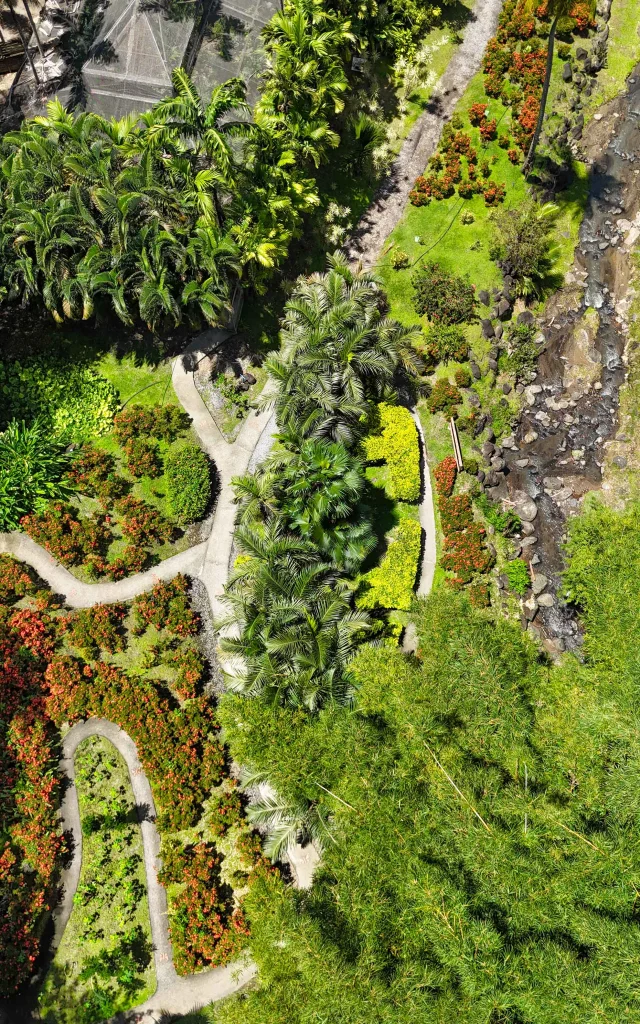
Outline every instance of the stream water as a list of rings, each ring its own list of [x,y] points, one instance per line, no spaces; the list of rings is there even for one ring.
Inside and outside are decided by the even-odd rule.
[[[533,559],[533,571],[547,576],[547,607],[534,608],[536,629],[555,642],[557,649],[574,648],[580,644],[580,633],[574,610],[559,599],[566,520],[580,510],[583,494],[600,486],[606,441],[616,433],[619,390],[625,378],[624,352],[626,339],[623,311],[630,271],[630,252],[639,231],[633,222],[640,204],[640,67],[630,78],[626,91],[610,107],[606,122],[592,121],[582,143],[596,154],[591,168],[589,197],[572,269],[562,290],[548,303],[542,328],[546,341],[535,382],[525,390],[527,404],[520,421],[513,450],[502,451],[508,471],[499,493],[517,506],[527,495],[538,506],[531,535],[524,538],[523,557]]]

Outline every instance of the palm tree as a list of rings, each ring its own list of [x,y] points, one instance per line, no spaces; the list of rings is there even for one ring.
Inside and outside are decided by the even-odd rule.
[[[417,336],[417,328],[407,328],[382,314],[378,278],[370,271],[355,269],[338,252],[328,259],[329,272],[299,280],[297,288],[285,309],[281,354],[270,356],[266,364],[276,388],[269,400],[275,407],[279,424],[284,428],[297,429],[304,436],[325,437],[351,444],[365,431],[372,403],[381,400],[392,385],[397,370],[402,367],[413,373],[420,369],[420,361],[411,343]]]
[[[574,0],[548,0],[547,10],[552,19],[548,43],[547,61],[538,117],[531,143],[523,169],[523,173],[527,175],[533,166],[537,147],[539,142],[549,89],[552,70],[556,30],[559,19],[568,15],[570,10],[574,4]]]
[[[286,529],[312,543],[322,560],[330,561],[333,566],[348,573],[355,573],[377,542],[367,519],[358,519],[355,513],[365,485],[363,464],[341,444],[319,439],[301,439],[295,435],[281,435],[276,450],[257,473],[234,479],[235,500],[238,507],[236,522],[244,526],[254,526],[260,523],[281,522]]]
[[[312,842],[320,854],[324,848],[326,839],[330,834],[326,820],[326,811],[318,803],[302,799],[296,800],[284,798],[270,789],[271,791],[248,804],[245,811],[248,822],[260,829],[266,835],[263,847],[264,853],[273,861],[282,860],[297,845]],[[243,780],[245,786],[250,785],[264,777],[262,775]]]
[[[182,68],[176,68],[172,73],[172,81],[176,95],[159,102],[152,110],[153,125],[149,129],[150,134],[158,133],[185,140],[195,148],[198,153],[203,152],[227,179],[230,175],[233,159],[229,138],[234,135],[246,135],[252,130],[248,119],[228,116],[233,113],[250,115],[250,108],[246,101],[246,86],[242,78],[233,78],[214,88],[209,102],[205,105],[187,72]]]
[[[353,609],[353,585],[326,563],[319,561],[314,547],[286,532],[281,522],[273,521],[260,528],[241,527],[235,534],[244,559],[240,560],[226,587],[226,602],[230,609],[229,620],[221,625],[235,625],[240,635],[223,637],[220,648],[234,658],[241,667],[228,682],[230,688],[247,696],[258,697],[271,704],[282,704],[314,711],[329,701],[348,703],[353,692],[347,666],[361,640],[371,632],[373,625],[367,614]]]
[[[313,119],[318,115],[323,116],[332,106],[334,113],[339,113],[344,107],[343,95],[348,87],[342,54],[347,45],[355,42],[349,21],[328,10],[320,0],[286,0],[283,10],[274,15],[262,31],[266,50],[272,64],[265,73],[266,87],[263,102],[277,112],[288,113],[294,110]]]

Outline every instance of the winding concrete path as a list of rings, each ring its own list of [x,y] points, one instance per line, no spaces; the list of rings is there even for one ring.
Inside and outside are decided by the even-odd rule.
[[[379,261],[386,240],[402,218],[415,179],[424,172],[429,159],[436,150],[444,124],[449,120],[457,103],[480,66],[487,43],[495,32],[503,0],[476,0],[471,18],[464,31],[462,44],[455,50],[443,75],[435,86],[426,110],[418,119],[404,143],[386,179],[378,191],[373,202],[362,218],[347,246],[350,258],[359,259],[368,267]]]
[[[169,928],[166,890],[158,880],[160,837],[155,824],[155,807],[151,787],[139,760],[136,746],[132,739],[114,723],[104,719],[94,718],[75,724],[64,738],[60,769],[71,781],[65,792],[61,807],[62,827],[73,835],[73,858],[69,867],[62,872],[61,880],[64,890],[63,899],[54,913],[54,947],[59,944],[73,908],[73,901],[80,877],[82,849],[82,833],[75,777],[74,759],[78,747],[87,737],[100,736],[109,740],[119,752],[127,765],[141,829],[157,987],[153,997],[133,1011],[119,1015],[115,1021],[152,1021],[158,1012],[186,1013],[199,1005],[230,995],[248,982],[255,974],[255,965],[247,963],[218,968],[185,978],[179,977],[174,968]]]

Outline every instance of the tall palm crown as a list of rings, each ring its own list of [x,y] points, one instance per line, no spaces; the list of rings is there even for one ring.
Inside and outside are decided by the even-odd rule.
[[[397,369],[402,366],[415,371],[420,364],[412,344],[418,329],[405,327],[382,313],[378,278],[370,271],[351,268],[342,256],[335,254],[329,260],[329,272],[300,280],[296,290],[286,307],[281,352],[267,359],[267,366],[276,386],[274,401],[278,421],[282,427],[299,429],[303,436],[325,437],[349,443],[365,430],[372,402],[379,401],[392,385]]]
[[[347,667],[360,641],[373,627],[368,615],[352,609],[352,586],[328,564],[319,561],[315,548],[286,532],[280,523],[273,522],[262,528],[240,527],[236,536],[243,556],[227,584],[226,601],[231,611],[227,624],[233,623],[239,634],[221,638],[221,650],[238,659],[239,671],[227,681],[230,688],[247,696],[260,697],[270,703],[285,704],[313,711],[328,701],[348,702],[352,692]]]
[[[327,559],[338,569],[355,574],[377,541],[368,521],[357,514],[365,483],[363,464],[358,458],[350,454],[343,444],[320,439],[301,439],[295,435],[289,436],[281,435],[273,453],[258,473],[233,480],[238,508],[237,522],[241,525],[248,526],[279,520],[288,529],[314,544],[321,558]]]
[[[156,121],[152,131],[162,138],[176,138],[184,140],[214,160],[223,176],[230,175],[233,161],[230,139],[233,135],[246,134],[252,129],[249,121],[250,107],[246,100],[246,86],[242,78],[233,78],[214,88],[208,103],[204,103],[187,72],[182,68],[177,68],[171,73],[175,96],[166,99],[155,105],[153,114]]]
[[[298,111],[313,119],[317,114],[324,115],[332,108],[336,114],[344,108],[343,95],[348,87],[341,54],[349,43],[356,42],[350,30],[350,22],[331,11],[319,0],[285,0],[283,10],[275,14],[263,31],[266,52],[272,63],[265,74],[266,94],[263,102],[278,112]]]

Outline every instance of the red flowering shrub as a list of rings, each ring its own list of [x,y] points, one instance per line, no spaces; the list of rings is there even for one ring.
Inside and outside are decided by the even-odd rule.
[[[574,19],[576,24],[578,31],[583,32],[590,28],[595,27],[596,23],[591,14],[590,4],[583,2],[578,2],[570,9],[570,17]]]
[[[50,615],[46,612],[40,612],[29,609],[23,609],[13,613],[8,622],[10,628],[18,639],[20,644],[38,658],[47,659],[51,657],[56,645],[56,629]]]
[[[419,207],[428,205],[431,201],[430,197],[427,193],[416,188],[415,188],[409,192],[409,200],[412,205]]]
[[[469,119],[471,124],[476,127],[481,125],[486,118],[486,113],[488,105],[484,103],[474,103],[469,110]]]
[[[72,484],[82,493],[97,496],[105,507],[114,499],[122,496],[127,492],[129,485],[127,481],[116,473],[115,461],[112,455],[100,450],[89,444],[85,444],[74,460],[67,475]]]
[[[120,520],[120,527],[124,536],[134,544],[142,546],[168,542],[174,534],[174,526],[154,508],[143,501],[129,495],[115,502],[115,510]]]
[[[209,805],[209,812],[207,818],[207,826],[210,833],[218,838],[225,835],[231,827],[243,821],[243,807],[241,797],[234,780],[230,780],[230,788],[226,789],[219,787]]]
[[[178,435],[189,427],[191,421],[189,416],[179,407],[172,405],[151,407],[131,406],[127,407],[117,414],[114,420],[114,435],[117,441],[122,445],[131,440],[144,436],[149,436],[159,438],[169,442],[175,440]]]
[[[457,405],[462,402],[462,396],[458,388],[445,378],[441,378],[436,383],[427,401],[427,406],[430,412],[433,413],[440,411],[448,418],[457,415]]]
[[[205,967],[217,966],[229,962],[243,946],[249,931],[241,910],[234,907],[233,898],[221,881],[220,874],[221,858],[213,844],[201,842],[194,846],[186,846],[182,852],[182,880],[186,885],[174,899],[174,910],[170,918],[170,930],[176,969],[179,975],[187,975]]]
[[[440,518],[444,539],[444,550],[441,562],[443,568],[454,573],[454,578],[446,581],[454,589],[459,589],[478,575],[487,571],[492,563],[492,558],[484,543],[485,532],[482,526],[474,521],[470,496],[466,494],[452,496],[457,473],[456,461],[453,456],[449,456],[435,467],[434,473]]]
[[[21,598],[34,592],[36,588],[33,571],[9,554],[0,554],[0,605],[12,605]]]
[[[463,531],[450,533],[444,537],[444,551],[441,562],[443,568],[453,572],[458,579],[465,583],[470,582],[475,575],[488,571],[492,563],[491,557],[484,544],[485,530],[478,523],[473,523]]]
[[[472,505],[468,494],[461,494],[450,497],[440,496],[438,502],[443,533],[447,536],[454,532],[463,531],[472,525],[473,521]]]
[[[182,638],[195,635],[201,626],[199,616],[190,609],[188,595],[188,580],[184,575],[180,574],[169,582],[159,582],[148,592],[137,596],[133,601],[134,624],[137,631],[141,632],[149,625],[153,625],[158,629],[166,628],[171,632]]]
[[[519,116],[514,129],[514,134],[519,145],[524,148],[532,135],[536,125],[540,107],[539,99],[531,93],[525,100],[521,108]]]
[[[81,518],[73,506],[60,502],[52,502],[44,512],[23,517],[21,527],[37,542],[43,546],[62,563],[68,566],[79,565],[91,555],[105,554],[112,539],[111,531],[107,525],[103,514],[95,512],[92,516]]]
[[[457,465],[454,456],[447,456],[434,468],[434,476],[436,484],[436,491],[439,496],[447,498],[452,494],[457,474]]]
[[[112,579],[117,581],[130,575],[142,572],[154,561],[147,550],[137,547],[134,545],[128,545],[124,550],[121,555],[114,558],[109,562],[104,563],[101,570],[107,574]]]
[[[508,158],[512,164],[516,164],[520,161],[521,156],[520,152],[514,148],[510,148],[507,153]]]
[[[125,442],[123,446],[124,459],[128,469],[134,477],[148,476],[153,478],[159,476],[162,472],[162,464],[158,454],[156,442],[144,437],[134,437]]]
[[[6,623],[0,627],[0,718],[4,726],[0,731],[0,888],[2,911],[0,915],[0,994],[10,995],[28,978],[38,953],[43,915],[51,909],[49,902],[56,862],[64,847],[56,812],[59,801],[59,780],[56,773],[57,763],[42,706],[41,691],[43,681],[41,652],[49,648],[49,624],[45,622],[43,631],[21,612],[15,612],[13,627]]]
[[[470,585],[468,589],[469,600],[472,606],[476,608],[484,608],[490,606],[490,594],[488,584],[478,582]]]
[[[110,653],[124,650],[126,645],[122,627],[126,613],[124,605],[119,604],[105,605],[99,604],[87,609],[83,609],[64,619],[66,633],[71,643],[76,647],[86,652],[91,657],[97,657],[101,649]]]
[[[497,130],[497,123],[495,119],[490,120],[492,121],[485,121],[480,125],[479,129],[481,137],[484,143],[494,140],[496,138]]]
[[[195,697],[199,686],[203,679],[205,668],[205,662],[199,652],[189,646],[173,652],[167,660],[169,664],[174,665],[177,669],[177,674],[173,686],[181,700],[187,700]]]
[[[489,207],[494,206],[504,201],[506,194],[506,189],[505,184],[493,182],[484,189],[484,193],[485,206]]]
[[[193,826],[199,818],[203,801],[212,787],[221,780],[225,763],[224,751],[216,735],[217,727],[210,704],[204,699],[193,700],[183,708],[174,708],[153,682],[147,679],[132,680],[124,673],[105,663],[92,668],[73,658],[57,657],[52,660],[45,673],[48,695],[46,699],[47,713],[56,724],[88,717],[103,717],[118,724],[136,743],[140,760],[150,780],[160,813],[158,819],[159,827],[175,830]]]

